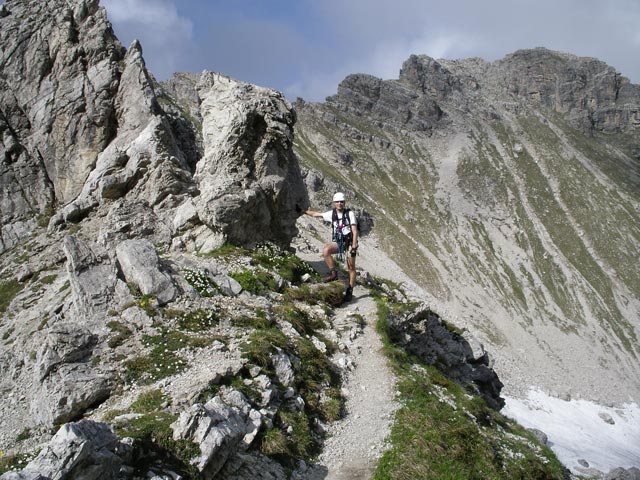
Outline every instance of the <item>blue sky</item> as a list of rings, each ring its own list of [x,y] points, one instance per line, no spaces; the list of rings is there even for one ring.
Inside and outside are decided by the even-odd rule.
[[[383,78],[396,78],[403,61],[412,53],[452,59],[476,56],[493,61],[518,49],[540,46],[603,60],[636,83],[640,83],[640,0],[414,0],[101,0],[122,43],[127,47],[135,37],[141,41],[148,67],[158,79],[164,80],[177,71],[199,72],[205,69],[226,74],[235,78],[282,91],[292,100],[299,96],[307,100],[320,101],[335,92],[339,82],[349,73],[367,73]]]

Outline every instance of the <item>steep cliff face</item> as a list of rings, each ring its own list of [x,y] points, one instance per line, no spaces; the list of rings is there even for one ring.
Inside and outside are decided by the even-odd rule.
[[[508,393],[517,394],[534,385],[556,395],[625,402],[640,395],[639,346],[640,279],[635,260],[640,252],[640,155],[639,130],[640,89],[600,61],[539,49],[519,51],[491,64],[479,59],[450,61],[412,55],[401,67],[399,79],[384,81],[365,75],[348,76],[341,84],[336,95],[319,104],[299,102],[295,147],[303,165],[310,170],[306,183],[319,185],[312,196],[318,203],[329,198],[321,184],[346,190],[375,218],[374,233],[385,250],[433,297],[434,308],[450,320],[478,332],[496,356],[496,367]]]
[[[200,197],[202,220],[206,227],[197,246],[219,244],[225,241],[249,245],[268,238],[286,246],[295,234],[295,204],[305,205],[306,195],[296,162],[292,160],[290,144],[295,116],[280,93],[254,88],[221,76],[205,75],[200,87],[197,110],[202,102],[206,111],[195,115],[179,110],[163,90],[160,106],[154,84],[144,64],[141,46],[135,41],[126,53],[114,36],[103,9],[94,0],[67,2],[5,2],[2,21],[2,139],[2,250],[17,245],[55,212],[50,227],[78,221],[100,206],[111,212],[114,202],[140,201],[165,214],[165,221],[171,223],[174,212],[188,197]],[[216,114],[232,101],[244,106],[227,133],[241,133],[235,141],[229,140],[212,165],[213,153],[207,153],[208,173],[195,175],[196,164],[203,154],[198,126],[216,128]],[[237,225],[256,220],[262,226],[249,238],[240,234]],[[235,192],[214,186],[218,181],[234,185]],[[224,203],[227,216],[216,213],[215,202]],[[224,147],[213,142],[210,151]],[[268,209],[255,209],[256,205],[269,205]]]
[[[119,44],[97,0],[9,1],[3,5],[0,20],[0,131],[3,139],[0,148],[0,275],[2,344],[0,348],[1,391],[0,410],[4,417],[0,441],[3,450],[14,445],[21,430],[46,437],[50,427],[79,418],[114,395],[123,384],[123,365],[145,348],[140,338],[151,335],[161,338],[168,332],[152,319],[172,306],[190,313],[202,297],[236,297],[243,288],[228,275],[230,267],[220,267],[200,257],[226,242],[247,248],[269,240],[273,248],[288,247],[296,232],[297,208],[307,208],[308,200],[297,161],[292,152],[293,109],[279,92],[251,86],[217,74],[204,73],[184,88],[194,95],[193,111],[183,109],[175,100],[185,92],[160,87],[146,69],[140,44],[136,41],[126,50]],[[113,327],[125,336],[112,343]],[[270,281],[282,287],[286,281],[279,277]],[[123,343],[128,344],[119,355],[114,350]]]
[[[640,86],[632,84],[611,67],[594,58],[583,58],[542,49],[535,49],[516,52],[495,63],[487,74],[489,82],[501,85],[505,94],[521,98],[530,105],[553,110],[564,115],[572,125],[589,135],[595,132],[634,132],[640,125]]]
[[[79,193],[85,180],[95,165],[98,155],[115,136],[117,128],[115,95],[121,78],[118,64],[123,58],[124,50],[114,36],[96,0],[71,4],[60,2],[6,2],[0,31],[2,76],[0,90],[2,146],[1,200],[2,208],[2,248],[6,249],[19,242],[21,236],[34,225],[33,216],[49,215],[56,204],[69,202]]]

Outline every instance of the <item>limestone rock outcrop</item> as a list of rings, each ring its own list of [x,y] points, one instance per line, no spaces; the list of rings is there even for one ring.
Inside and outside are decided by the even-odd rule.
[[[480,59],[450,60],[436,60],[425,55],[411,55],[402,65],[398,80],[384,80],[365,74],[348,75],[338,86],[337,94],[327,98],[327,103],[338,109],[368,118],[390,130],[401,128],[429,132],[438,125],[447,126],[447,111],[454,109],[469,113],[474,103],[482,103],[488,99],[498,102],[511,98],[516,98],[535,108],[540,107],[566,115],[570,123],[590,135],[596,132],[628,132],[640,127],[640,86],[633,84],[605,63],[593,58],[586,58],[538,48],[518,51],[490,64]],[[497,118],[497,113],[489,104],[479,106],[485,119]]]
[[[229,459],[238,451],[247,449],[255,438],[261,425],[262,415],[259,411],[252,409],[246,398],[239,391],[227,390],[221,395],[216,396],[205,404],[196,404],[191,406],[189,410],[182,412],[179,418],[173,426],[173,435],[175,440],[184,439],[194,441],[200,447],[200,455],[192,461],[205,478],[215,478],[218,473]]]
[[[281,94],[271,90],[236,81],[220,75],[204,73],[198,89],[202,102],[200,107],[203,119],[204,158],[197,165],[195,176],[200,192],[195,202],[199,217],[209,227],[220,232],[230,243],[251,246],[269,239],[282,246],[288,245],[296,233],[295,224],[300,209],[307,209],[307,196],[297,160],[292,150],[294,115],[291,107]]]
[[[115,38],[104,11],[95,0],[55,1],[45,6],[40,2],[7,1],[1,27],[3,77],[0,123],[2,142],[0,178],[2,214],[1,249],[12,248],[46,221],[51,231],[69,222],[78,222],[102,205],[108,212],[113,201],[143,202],[169,216],[172,210],[193,197],[203,223],[210,229],[208,247],[225,242],[250,245],[269,240],[285,246],[295,234],[296,205],[305,207],[306,191],[291,147],[294,113],[281,94],[210,73],[160,87],[146,69],[140,44],[135,40],[126,51]],[[174,96],[189,100],[190,107],[177,106]],[[242,106],[234,118],[234,102]]]
[[[586,58],[552,51],[542,48],[527,50],[521,50],[509,55],[493,64],[487,73],[488,80],[501,85],[506,94],[520,98],[533,105],[547,108],[566,115],[572,124],[589,134],[596,132],[624,132],[640,127],[640,86],[632,84],[612,67],[594,58]]]
[[[504,399],[499,396],[503,386],[495,372],[490,366],[489,356],[479,341],[468,332],[458,333],[450,331],[442,321],[440,317],[424,305],[404,315],[389,318],[389,322],[392,339],[428,364],[437,366],[447,377],[459,384],[477,392],[493,408],[498,410],[504,406]]]
[[[123,340],[109,338],[113,328],[139,336],[156,334],[151,316],[141,307],[161,308],[200,295],[185,279],[184,270],[195,267],[180,252],[207,252],[225,242],[248,246],[267,241],[287,248],[296,232],[295,221],[309,201],[291,142],[295,113],[281,94],[206,72],[160,86],[146,68],[140,43],[135,40],[127,50],[116,40],[105,12],[97,0],[54,0],[50,2],[7,0],[0,16],[0,86],[0,240],[2,287],[10,286],[2,305],[4,341],[0,362],[4,388],[20,390],[21,403],[11,427],[0,432],[3,442],[12,437],[23,418],[33,429],[73,420],[108,398],[120,373],[109,367],[112,346]],[[207,276],[207,289],[237,297],[244,288],[223,269]],[[0,410],[13,408],[12,400],[0,400]],[[171,260],[160,257],[169,250],[175,255]]]
[[[358,74],[348,76],[339,84],[337,95],[328,98],[328,102],[332,103],[342,110],[354,112],[363,112],[376,121],[386,124],[390,123],[420,131],[427,131],[433,128],[443,117],[443,112],[438,105],[436,99],[416,92],[413,88],[409,88],[401,83],[384,81],[370,75]]]
[[[124,50],[113,34],[103,9],[99,9],[97,0],[43,3],[35,1],[5,1],[5,14],[0,20],[0,31],[2,76],[0,92],[0,131],[2,135],[0,180],[2,239],[4,250],[18,242],[11,233],[32,231],[34,224],[28,220],[38,215],[49,216],[57,204],[69,202],[77,196],[96,163],[98,155],[116,135],[117,126],[115,96],[120,82],[119,62],[123,59]]]
[[[120,441],[107,424],[86,420],[65,425],[56,433],[48,444],[26,468],[19,472],[7,473],[1,476],[2,480],[47,480],[63,478],[72,478],[80,480],[114,480],[121,479],[121,467],[125,461],[129,460],[131,449],[128,445]]]
[[[175,299],[178,292],[173,284],[170,276],[161,270],[158,256],[152,244],[147,240],[128,240],[116,246],[116,254],[118,262],[126,281],[138,288],[142,294],[155,297],[160,305],[165,305]]]

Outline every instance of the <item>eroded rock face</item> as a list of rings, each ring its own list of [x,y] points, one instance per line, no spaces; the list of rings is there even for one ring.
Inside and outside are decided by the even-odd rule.
[[[535,106],[541,106],[567,115],[570,122],[585,132],[602,131],[610,133],[627,131],[640,126],[640,87],[630,83],[628,79],[603,62],[593,58],[581,57],[552,51],[542,48],[526,50],[520,50],[492,64],[487,74],[487,81],[503,86],[507,94],[521,98]]]
[[[205,478],[215,478],[227,461],[231,457],[239,450],[243,450],[249,446],[255,437],[261,424],[262,414],[252,408],[240,392],[232,390],[224,390],[220,396],[216,396],[205,404],[194,404],[189,410],[182,412],[179,418],[172,426],[175,440],[184,439],[192,441],[198,444],[200,448],[200,455],[192,461]]]
[[[68,236],[64,238],[63,248],[67,258],[67,269],[72,290],[74,302],[79,322],[88,321],[93,315],[103,315],[110,305],[113,299],[116,280],[116,274],[115,267],[107,260],[99,259],[88,244],[72,236]]]
[[[114,36],[103,9],[99,9],[97,0],[54,1],[50,2],[8,0],[5,4],[5,14],[0,20],[0,31],[2,75],[0,129],[2,135],[0,176],[2,211],[2,224],[45,213],[56,202],[67,203],[78,194],[101,152],[115,135],[117,127],[115,97],[119,84],[118,62],[122,60],[124,51]],[[8,247],[15,242],[3,235],[3,240]]]
[[[119,441],[107,424],[86,420],[75,423],[71,423],[63,426],[34,460],[21,472],[9,473],[1,476],[3,480],[28,480],[60,478],[73,478],[85,480],[115,480],[123,477],[119,475],[121,466],[130,453],[130,447]]]
[[[202,99],[203,133],[205,156],[197,165],[195,177],[201,194],[195,199],[198,216],[210,228],[221,233],[228,242],[250,247],[264,240],[271,240],[284,247],[296,235],[295,220],[299,215],[296,205],[305,210],[308,200],[297,160],[292,151],[294,112],[281,94],[275,91],[235,81],[220,75],[204,73],[199,86],[199,93]]]
[[[427,363],[435,366],[452,380],[461,385],[470,387],[483,397],[489,406],[496,409],[501,409],[505,402],[500,396],[500,392],[503,386],[497,375],[489,365],[489,356],[478,340],[467,332],[461,335],[451,332],[444,324],[438,315],[425,306],[421,306],[414,311],[404,315],[389,318],[392,339]]]
[[[108,398],[111,390],[108,377],[96,373],[88,363],[65,363],[43,380],[41,384],[33,390],[33,399],[30,405],[32,425],[57,425],[77,419],[89,408],[98,404]]]
[[[443,113],[435,99],[423,94],[417,93],[415,89],[396,81],[384,81],[371,75],[357,74],[348,76],[339,84],[337,95],[328,98],[327,102],[343,110],[355,112],[365,112],[375,120],[384,124],[397,124],[413,130],[424,131],[432,129],[443,117]]]

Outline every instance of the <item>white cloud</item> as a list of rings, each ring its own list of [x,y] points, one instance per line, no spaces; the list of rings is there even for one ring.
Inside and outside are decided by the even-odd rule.
[[[425,54],[434,58],[463,58],[477,56],[491,62],[519,49],[539,46],[580,55],[596,57],[610,64],[637,83],[640,79],[640,67],[637,62],[640,39],[640,2],[633,0],[530,0],[451,0],[447,2],[431,0],[327,0],[320,2],[301,0],[289,7],[267,8],[258,0],[219,2],[200,0],[102,0],[120,38],[126,46],[135,37],[140,39],[150,69],[160,80],[179,70],[198,71],[208,69],[231,75],[243,80],[283,90],[289,98],[300,96],[308,100],[320,100],[336,91],[337,84],[349,73],[367,73],[386,79],[397,78],[403,61],[413,54]]]
[[[456,32],[425,34],[401,43],[393,42],[381,44],[377,46],[368,62],[372,69],[372,73],[383,78],[398,78],[399,70],[403,62],[412,54],[426,55],[435,59],[444,58],[458,58],[467,56],[474,52],[470,45],[478,46],[479,42],[469,35]]]
[[[189,46],[193,38],[193,24],[191,20],[179,14],[173,2],[168,0],[102,0],[102,4],[106,9],[109,18],[117,28],[117,35],[126,46],[134,39],[139,39],[142,45],[145,59],[151,71],[162,80],[176,71],[181,60],[189,50]]]

